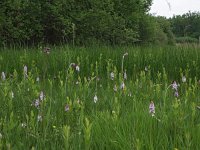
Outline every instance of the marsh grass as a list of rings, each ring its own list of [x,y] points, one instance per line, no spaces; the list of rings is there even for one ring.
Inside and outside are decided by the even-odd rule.
[[[4,50],[0,51],[0,71],[6,72],[6,81],[0,80],[0,132],[2,136],[0,138],[0,149],[92,149],[157,149],[199,149],[200,123],[200,110],[196,107],[200,105],[199,83],[200,75],[200,49],[188,47],[184,48],[176,47],[150,47],[146,48],[142,47],[119,47],[113,48],[109,47],[71,48],[67,46],[60,47],[52,47],[49,55],[44,54],[40,48],[27,48]],[[123,76],[121,71],[122,65],[122,57],[127,51],[129,55],[124,58],[123,67],[127,72],[127,80],[124,80],[125,86],[124,90],[120,89]],[[40,104],[38,109],[33,105],[42,90],[45,94],[45,98]],[[174,92],[170,86],[174,80],[181,85],[178,87],[179,97],[174,97]],[[149,104],[152,99],[155,105],[155,118],[149,114]],[[71,67],[69,67],[71,63],[77,63],[80,67],[80,72],[78,72]],[[23,71],[24,64],[28,66],[28,79],[24,78]],[[110,72],[114,72],[115,76],[114,80],[110,79]],[[95,104],[93,100],[96,93],[98,100]],[[183,83],[181,79],[184,75],[187,80]],[[118,89],[115,93],[113,89],[116,84]],[[65,105],[69,105],[69,110],[65,111]],[[39,82],[35,79],[39,77]],[[12,98],[12,91],[14,95]]]

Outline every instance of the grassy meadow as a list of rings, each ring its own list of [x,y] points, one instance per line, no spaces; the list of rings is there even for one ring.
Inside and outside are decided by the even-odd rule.
[[[102,47],[74,48],[66,46],[52,47],[49,54],[43,52],[42,47],[34,48],[24,48],[0,49],[0,70],[1,74],[0,85],[0,149],[44,149],[103,150],[180,150],[186,149],[189,150],[196,150],[200,149],[200,61],[200,48],[196,47],[177,47],[173,46],[159,47]],[[154,103],[155,107],[154,111],[150,113],[150,103]]]

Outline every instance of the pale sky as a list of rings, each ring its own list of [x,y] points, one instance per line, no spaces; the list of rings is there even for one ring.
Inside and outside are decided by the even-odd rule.
[[[200,0],[153,0],[153,4],[150,11],[151,14],[162,16],[166,16],[168,18],[173,16],[174,15],[181,15],[188,12],[189,11],[193,12],[194,11],[200,11]]]

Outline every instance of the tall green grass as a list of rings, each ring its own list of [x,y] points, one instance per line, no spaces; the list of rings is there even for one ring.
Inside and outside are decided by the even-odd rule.
[[[199,70],[200,62],[200,49],[196,48],[158,47],[114,47],[116,48],[107,47],[73,48],[65,46],[60,47],[52,47],[49,55],[44,54],[41,48],[0,50],[0,71],[6,72],[6,80],[0,80],[0,149],[107,149],[183,149],[199,149],[200,127],[200,111],[197,106],[200,106],[200,82],[199,84],[200,74]],[[170,85],[175,80],[179,84],[178,89],[179,97],[174,97],[174,91]],[[156,112],[153,118],[149,113],[149,105],[151,100],[153,100],[156,108]],[[128,56],[125,56],[123,69],[127,71],[127,80],[123,80],[122,63],[122,55],[128,51]],[[35,107],[35,100],[38,99],[41,91],[45,93],[45,99],[41,101],[39,107]],[[23,71],[24,64],[28,67],[28,78],[24,78]],[[80,66],[80,72],[78,72],[69,65],[75,63]],[[110,72],[114,72],[115,76],[112,81],[110,77]],[[119,89],[123,81],[125,84],[125,89]],[[182,82],[183,75],[187,78],[186,82]],[[118,89],[116,93],[113,89],[116,84]],[[98,99],[96,103],[94,101],[95,94]],[[69,110],[65,111],[66,105],[69,106]],[[39,77],[39,82],[35,79]],[[41,115],[41,120],[37,117]]]

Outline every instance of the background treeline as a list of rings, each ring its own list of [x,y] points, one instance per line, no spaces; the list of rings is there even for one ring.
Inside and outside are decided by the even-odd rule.
[[[199,38],[200,38],[200,12],[189,12],[187,13],[182,15],[178,15],[173,17],[169,19],[170,22],[172,27],[172,31],[176,37],[176,41],[179,43],[183,43],[187,42],[190,43],[197,43]]]
[[[62,43],[78,45],[92,44],[96,44],[100,43],[117,45],[126,44],[145,43],[168,44],[173,44],[175,40],[172,31],[178,36],[182,36],[180,27],[180,33],[177,29],[179,25],[178,17],[174,17],[170,21],[163,17],[155,17],[148,14],[148,12],[152,3],[152,0],[50,0],[46,1],[36,0],[32,1],[26,0],[1,0],[0,5],[0,45],[9,45],[14,44],[29,45],[49,43],[50,44],[57,44]],[[186,28],[185,23],[183,26],[185,30],[183,33],[189,35],[189,27]],[[199,31],[191,37],[198,37]],[[172,23],[172,30],[171,28],[170,22]]]

